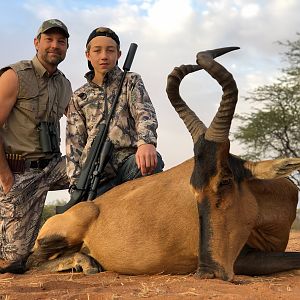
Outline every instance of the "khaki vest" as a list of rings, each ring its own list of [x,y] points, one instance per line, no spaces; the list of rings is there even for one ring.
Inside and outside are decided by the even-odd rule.
[[[55,84],[45,86],[43,94],[41,97],[41,83],[41,79],[37,74],[33,66],[33,62],[39,65],[39,69],[43,68],[36,58],[32,61],[21,61],[8,67],[15,71],[19,79],[19,90],[17,100],[4,125],[0,130],[0,133],[4,141],[5,153],[13,153],[20,154],[25,158],[29,159],[44,158],[49,158],[54,155],[42,153],[39,137],[39,128],[38,126],[41,121],[55,122],[59,137],[59,120],[63,115],[70,99],[72,91],[70,83],[59,70],[56,73]],[[52,102],[49,107],[49,94],[52,93]]]

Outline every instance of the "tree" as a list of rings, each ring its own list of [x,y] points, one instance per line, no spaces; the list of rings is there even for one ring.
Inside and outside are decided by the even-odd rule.
[[[241,125],[237,129],[233,136],[245,147],[246,151],[245,158],[255,160],[259,160],[268,158],[291,157],[300,157],[300,39],[295,41],[279,42],[279,44],[285,46],[288,50],[283,55],[288,64],[286,68],[281,69],[282,75],[272,84],[259,87],[249,94],[244,100],[254,102],[256,108],[252,112],[241,115],[236,115],[236,118],[241,121]],[[295,172],[293,178],[300,187],[300,181],[299,172]]]

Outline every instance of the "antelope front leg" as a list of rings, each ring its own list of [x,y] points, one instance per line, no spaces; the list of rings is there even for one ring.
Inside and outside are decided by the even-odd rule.
[[[235,274],[253,276],[266,275],[275,273],[288,271],[295,270],[300,270],[300,252],[264,252],[253,249],[246,245],[236,260],[234,266],[234,270]]]
[[[40,271],[57,272],[70,270],[74,270],[77,272],[81,272],[81,271],[85,274],[93,274],[101,272],[101,267],[94,259],[87,255],[78,252],[74,253],[50,260],[45,261],[29,269],[34,269]]]

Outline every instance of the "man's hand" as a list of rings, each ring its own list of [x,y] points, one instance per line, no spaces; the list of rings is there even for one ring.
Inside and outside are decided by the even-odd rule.
[[[0,185],[2,186],[4,194],[7,194],[11,189],[14,183],[14,178],[13,174],[9,168],[9,167],[2,170],[1,169],[0,180]]]
[[[141,172],[143,176],[152,174],[155,169],[157,165],[157,154],[155,146],[151,144],[143,144],[138,147],[136,154],[136,161],[137,165]]]

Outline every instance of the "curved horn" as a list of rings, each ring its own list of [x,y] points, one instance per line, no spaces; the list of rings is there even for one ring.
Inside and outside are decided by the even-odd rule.
[[[205,134],[205,139],[216,142],[223,142],[228,139],[230,127],[234,112],[237,101],[238,91],[236,84],[231,73],[230,73],[222,66],[213,59],[218,56],[226,53],[231,51],[239,49],[239,47],[227,47],[213,50],[209,50],[197,53],[197,63],[210,74],[213,78],[217,80],[222,87],[223,93],[221,102],[218,111],[210,125]]]
[[[175,109],[178,114],[185,124],[191,135],[192,135],[193,140],[194,144],[199,138],[206,130],[206,126],[202,123],[194,112],[189,108],[185,102],[181,97],[179,91],[179,87],[182,80],[187,74],[203,69],[197,65],[182,65],[179,67],[175,67],[172,72],[168,75],[167,82],[167,86],[166,91],[169,99],[172,105]]]
[[[201,54],[208,56],[214,63],[213,59],[224,54],[233,50],[239,49],[239,47],[228,47],[226,48],[221,48],[213,50],[210,50],[198,53],[200,57],[200,61],[197,60],[198,66],[194,65],[182,65],[179,67],[175,67],[168,77],[167,82],[167,86],[166,90],[170,101],[172,105],[182,120],[183,120],[193,139],[193,142],[196,143],[199,138],[202,134],[206,132],[206,127],[203,123],[191,109],[187,105],[181,97],[179,91],[179,87],[182,80],[187,74],[200,70],[203,68],[201,60]]]

